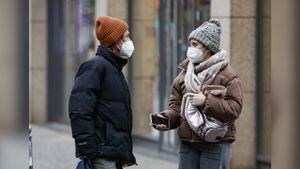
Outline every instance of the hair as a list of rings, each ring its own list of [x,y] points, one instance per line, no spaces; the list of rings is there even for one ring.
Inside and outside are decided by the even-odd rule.
[[[201,44],[205,49],[210,51],[210,49],[208,47],[198,40],[194,38],[189,39],[192,40],[194,40]]]

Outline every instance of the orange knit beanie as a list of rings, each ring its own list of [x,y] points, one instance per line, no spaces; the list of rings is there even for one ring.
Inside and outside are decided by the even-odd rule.
[[[128,31],[128,24],[125,22],[119,19],[107,16],[101,16],[96,19],[96,26],[95,28],[97,39],[100,41],[101,45],[108,47],[115,43],[124,33],[127,29]]]

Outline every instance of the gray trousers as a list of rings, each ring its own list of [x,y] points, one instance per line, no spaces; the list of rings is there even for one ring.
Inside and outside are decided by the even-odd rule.
[[[118,162],[105,159],[100,158],[92,160],[92,163],[93,169],[117,169],[117,163]]]
[[[231,144],[228,142],[215,143],[211,144],[207,143],[190,143],[182,142],[180,143],[179,154],[179,160],[178,169],[230,169],[231,151]]]

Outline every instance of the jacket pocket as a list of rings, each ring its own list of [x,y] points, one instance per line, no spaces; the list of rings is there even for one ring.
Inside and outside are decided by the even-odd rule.
[[[104,146],[101,146],[102,152],[104,157],[106,157],[110,159],[115,159],[127,161],[130,161],[131,157],[131,152],[130,150],[131,144],[129,136],[125,133],[120,131],[116,131],[110,123],[106,122],[106,141]]]
[[[84,156],[90,159],[92,159],[96,157],[97,155],[97,144],[95,142],[94,138],[89,135],[82,135],[79,137],[75,138],[76,149],[78,153],[80,156]]]
[[[178,130],[178,134],[181,139],[191,140],[192,138],[191,132],[192,132],[187,123],[184,119],[181,123],[181,124]]]
[[[95,125],[96,129],[95,134],[96,140],[98,144],[103,145],[106,143],[106,122],[105,122],[101,120],[97,120]]]
[[[114,128],[111,124],[107,122],[106,125],[106,144],[111,144],[118,145],[122,144],[127,143],[128,139],[127,141],[127,136],[124,132],[118,131],[117,132],[115,128],[114,130]]]

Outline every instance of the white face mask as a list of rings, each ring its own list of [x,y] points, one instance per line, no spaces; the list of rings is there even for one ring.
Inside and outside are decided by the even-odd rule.
[[[120,50],[120,56],[124,58],[129,59],[132,55],[132,54],[134,51],[134,46],[132,41],[130,40],[126,41],[123,43],[123,45]]]
[[[193,63],[201,63],[199,62],[203,61],[204,58],[202,50],[199,49],[194,47],[188,47],[187,54],[187,56],[190,62],[191,61]]]

